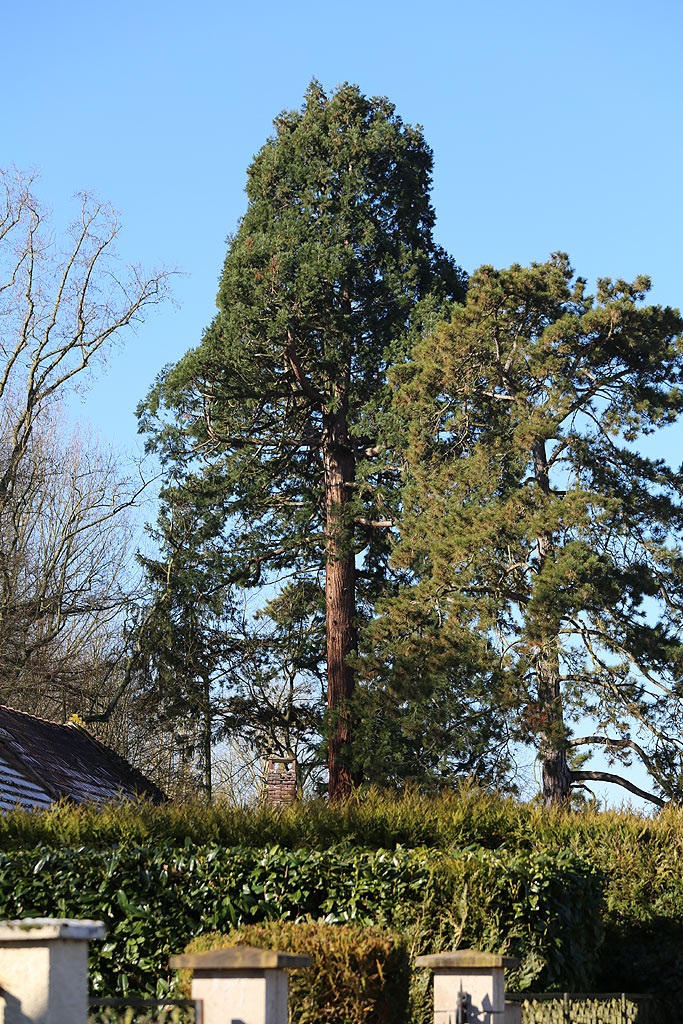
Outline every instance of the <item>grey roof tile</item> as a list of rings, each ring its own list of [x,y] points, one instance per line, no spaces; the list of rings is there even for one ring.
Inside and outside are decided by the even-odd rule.
[[[166,799],[162,791],[123,759],[75,723],[59,724],[0,705],[0,811],[15,807],[45,807],[59,799],[71,800],[77,803],[88,802],[101,803],[119,798],[129,799],[144,798],[160,803]]]

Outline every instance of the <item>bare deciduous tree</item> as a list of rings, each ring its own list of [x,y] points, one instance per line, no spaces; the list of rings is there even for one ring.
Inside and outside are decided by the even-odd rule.
[[[77,218],[63,237],[55,237],[49,219],[33,194],[33,178],[0,169],[0,698],[23,708],[59,718],[106,691],[105,679],[119,656],[120,617],[127,595],[131,524],[127,514],[141,488],[124,480],[113,457],[67,429],[61,407],[65,396],[124,332],[141,320],[144,310],[164,298],[170,272],[163,270],[148,274],[119,262],[114,247],[120,227],[112,207],[81,194]]]
[[[121,657],[121,617],[131,593],[130,565],[133,559],[134,524],[130,511],[137,489],[121,475],[115,457],[67,430],[53,409],[36,424],[10,488],[0,503],[0,549],[3,558],[0,579],[0,700],[49,717],[62,718],[76,711],[87,715],[103,699],[106,680]],[[0,409],[0,437],[12,426],[12,410]]]

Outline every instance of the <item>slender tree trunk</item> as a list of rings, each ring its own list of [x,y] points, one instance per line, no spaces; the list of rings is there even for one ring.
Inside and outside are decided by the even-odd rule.
[[[351,732],[350,702],[354,689],[354,673],[348,663],[348,656],[356,650],[355,606],[355,556],[353,544],[353,527],[347,511],[355,474],[355,460],[349,443],[346,416],[343,411],[328,417],[326,422],[324,452],[327,548],[326,553],[326,610],[329,752],[328,756],[329,784],[328,793],[331,801],[345,799],[351,794],[353,782],[350,762]]]
[[[557,637],[553,621],[549,615],[548,632],[539,643],[535,663],[537,694],[541,725],[539,739],[539,758],[542,770],[543,801],[545,806],[556,806],[567,802],[571,789],[571,774],[567,759],[567,732],[564,722]],[[550,494],[549,472],[545,442],[539,441],[532,448],[536,484],[546,496]],[[554,548],[552,533],[546,530],[537,537],[539,568],[552,556]]]
[[[203,718],[203,734],[202,738],[203,746],[204,776],[204,788],[206,800],[210,804],[212,801],[212,723],[211,700],[211,692],[210,679],[206,677],[203,681],[204,685],[204,693],[203,695],[205,704]]]
[[[563,717],[560,676],[557,652],[553,643],[553,649],[549,651],[545,649],[540,652],[536,664],[538,701],[543,723],[540,734],[539,755],[542,771],[543,802],[545,806],[556,806],[564,803],[568,800],[571,788],[571,774],[567,760],[567,737]]]

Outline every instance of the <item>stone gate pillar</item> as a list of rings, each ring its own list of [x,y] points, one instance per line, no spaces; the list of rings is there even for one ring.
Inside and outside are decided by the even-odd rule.
[[[87,962],[89,941],[104,938],[105,928],[102,921],[36,918],[0,922],[0,985],[5,1004],[4,1024],[87,1024],[88,1010],[88,979]]]
[[[521,1019],[521,1006],[505,1002],[504,971],[506,967],[516,967],[520,964],[516,958],[464,949],[453,952],[419,956],[415,960],[416,966],[431,968],[434,975],[434,1024],[464,1024],[469,1021],[481,1024],[517,1024]]]
[[[229,1024],[234,1021],[240,1024],[288,1024],[288,993],[289,985],[288,970],[310,966],[312,962],[309,957],[242,946],[204,952],[172,956],[169,961],[171,967],[177,969],[189,969],[193,971],[191,999],[202,1000],[202,1024]]]

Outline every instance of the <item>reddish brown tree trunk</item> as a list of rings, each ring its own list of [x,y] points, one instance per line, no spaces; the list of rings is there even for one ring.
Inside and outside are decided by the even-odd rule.
[[[348,662],[349,655],[356,650],[355,603],[355,556],[353,544],[353,525],[348,514],[348,509],[355,472],[355,462],[349,443],[345,414],[339,413],[329,419],[325,429],[326,439],[324,451],[325,471],[327,548],[326,553],[326,610],[329,750],[328,757],[329,779],[328,793],[331,801],[346,799],[351,794],[353,783],[350,761],[351,747],[351,727],[350,702],[354,688],[354,673]]]

